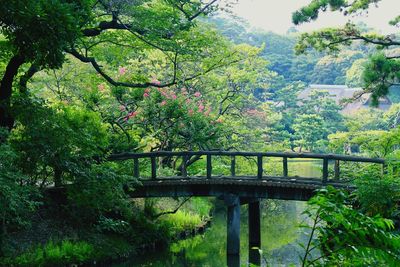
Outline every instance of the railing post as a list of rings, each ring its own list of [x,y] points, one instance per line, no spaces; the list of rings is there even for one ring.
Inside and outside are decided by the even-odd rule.
[[[284,177],[288,177],[288,161],[287,157],[283,157],[283,175]]]
[[[139,173],[139,158],[134,158],[133,174],[135,178],[139,178],[140,174]]]
[[[328,177],[328,162],[329,164],[328,158],[324,158],[323,161],[323,172],[322,183],[325,185],[327,183]]]
[[[188,157],[189,156],[185,155],[183,156],[182,157],[182,175],[183,177],[187,177],[187,164],[186,166]]]
[[[211,154],[207,154],[206,156],[207,162],[207,179],[210,179],[212,176],[212,167]]]
[[[235,176],[236,166],[236,158],[233,154],[233,156],[231,156],[231,176],[233,177]]]
[[[335,160],[334,169],[334,178],[335,180],[339,180],[340,178],[340,162],[339,160]]]
[[[156,158],[155,156],[151,156],[151,177],[152,179],[156,179],[157,178],[156,169]]]
[[[263,162],[262,157],[263,156],[259,155],[257,157],[257,164],[258,168],[257,177],[258,179],[262,179],[263,171]]]
[[[387,164],[385,163],[383,163],[382,166],[382,175],[386,175],[388,172],[387,168]]]

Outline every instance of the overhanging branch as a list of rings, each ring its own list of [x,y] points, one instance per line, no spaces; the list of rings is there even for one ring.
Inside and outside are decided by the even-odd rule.
[[[151,217],[154,219],[156,219],[160,217],[161,216],[169,214],[174,214],[189,200],[190,200],[191,197],[188,197],[178,205],[175,209],[171,211],[167,211],[156,214]]]
[[[66,51],[66,52],[72,55],[81,61],[85,63],[90,63],[97,72],[109,83],[114,86],[119,86],[131,88],[145,88],[151,86],[161,88],[168,87],[177,84],[178,79],[176,73],[176,66],[178,64],[174,61],[174,73],[172,81],[163,84],[154,82],[134,83],[120,82],[116,81],[102,70],[101,66],[99,65],[94,57],[88,57],[81,54],[75,49],[70,49]],[[208,73],[220,67],[233,64],[238,62],[242,59],[236,59],[229,62],[224,63],[222,58],[219,61],[208,68],[208,69],[198,73],[186,78],[182,79],[182,81],[187,81],[192,80]]]

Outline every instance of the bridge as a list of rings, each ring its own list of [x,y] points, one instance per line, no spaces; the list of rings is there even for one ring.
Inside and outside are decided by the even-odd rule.
[[[131,198],[164,197],[204,196],[213,196],[223,200],[227,208],[227,252],[228,266],[240,266],[240,206],[248,203],[249,221],[249,261],[254,264],[259,265],[261,261],[258,251],[250,248],[261,247],[260,210],[260,198],[306,201],[314,194],[315,190],[329,185],[339,188],[350,190],[354,188],[340,172],[341,162],[373,163],[382,165],[382,171],[385,171],[385,160],[378,158],[370,158],[330,154],[262,152],[195,151],[173,152],[161,151],[159,152],[137,153],[126,153],[109,156],[109,160],[115,161],[128,160],[133,160],[133,176],[142,183],[133,190],[127,190]],[[322,161],[322,177],[302,177],[295,175],[290,176],[289,169],[289,159],[310,159]],[[241,156],[255,161],[257,171],[253,174],[237,175],[237,160]],[[213,160],[217,157],[224,158],[230,162],[229,175],[213,174]],[[179,163],[177,174],[169,176],[158,175],[158,166],[167,163],[171,163],[174,158],[174,164]],[[264,168],[272,158],[281,163],[282,175],[267,175]],[[199,160],[205,160],[205,166],[204,175],[191,175],[188,171],[189,165]],[[147,167],[147,172],[149,177],[144,177],[140,171]],[[328,166],[333,162],[333,172]]]

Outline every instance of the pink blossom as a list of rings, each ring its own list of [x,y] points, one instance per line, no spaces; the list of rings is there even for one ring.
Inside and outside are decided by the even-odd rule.
[[[147,92],[143,94],[143,97],[149,97],[149,94]]]
[[[103,84],[99,84],[98,87],[99,91],[104,91],[105,89],[105,85]]]
[[[153,78],[151,82],[152,84],[159,85],[162,83],[155,78]]]
[[[190,104],[191,103],[191,99],[187,98],[189,99],[186,99],[185,103],[186,101],[186,104]]]
[[[174,93],[173,95],[172,93],[171,98],[175,100],[176,98],[177,100],[177,97]]]
[[[167,104],[167,103],[164,99],[160,104],[160,106],[163,106]]]
[[[265,117],[266,113],[265,115],[265,112],[259,111],[255,109],[248,109],[246,112],[248,115],[262,118]]]
[[[119,70],[118,69],[120,75],[124,75],[126,72],[126,68],[124,67],[120,67]]]
[[[207,116],[210,114],[211,110],[211,109],[209,106],[204,114]]]
[[[223,122],[222,118],[219,118],[215,121],[218,123],[222,123]]]
[[[139,113],[136,111],[132,112],[131,112],[127,115],[130,117],[134,117]]]
[[[193,114],[193,110],[191,109],[189,109],[188,112],[189,115],[192,115]]]
[[[150,88],[146,88],[144,92],[146,93],[150,93],[151,89]]]
[[[133,117],[137,116],[138,112],[136,111],[132,111],[134,112],[129,112],[127,116],[126,116],[124,120],[126,121]]]
[[[187,95],[188,93],[186,88],[184,86],[182,89],[181,87],[181,92],[183,95]]]
[[[198,107],[198,108],[201,113],[204,109],[205,108],[203,104],[200,103]]]
[[[200,97],[201,95],[201,93],[197,91],[197,92],[194,93],[195,98],[196,97]]]
[[[125,109],[126,109],[124,105],[120,105],[119,108],[120,111],[125,111]]]

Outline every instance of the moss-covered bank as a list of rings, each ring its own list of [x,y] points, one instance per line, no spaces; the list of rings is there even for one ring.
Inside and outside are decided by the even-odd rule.
[[[6,255],[0,259],[0,266],[67,266],[76,265],[80,266],[105,265],[115,261],[119,261],[129,257],[133,258],[150,249],[157,249],[167,246],[178,239],[187,237],[196,233],[199,229],[203,229],[208,221],[212,205],[208,199],[198,199],[194,198],[186,202],[180,209],[173,213],[167,213],[175,210],[176,206],[181,200],[164,199],[160,201],[139,200],[134,203],[135,211],[130,221],[126,221],[107,218],[101,218],[97,224],[83,227],[75,227],[70,220],[51,209],[43,209],[38,213],[30,226],[21,231],[10,234],[6,242]]]

